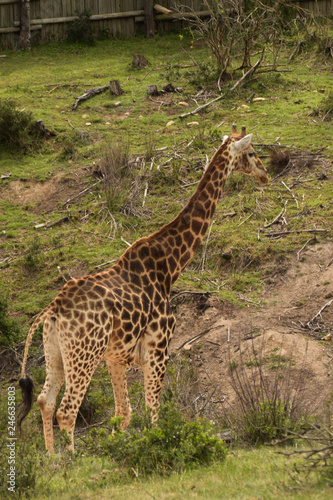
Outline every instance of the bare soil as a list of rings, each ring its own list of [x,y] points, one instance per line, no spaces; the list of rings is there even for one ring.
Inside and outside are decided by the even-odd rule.
[[[69,176],[62,173],[58,173],[47,180],[43,182],[39,182],[16,180],[11,182],[9,187],[4,194],[4,197],[9,199],[14,203],[21,205],[31,204],[35,203],[37,212],[51,212],[66,202],[77,194],[86,187],[87,172],[83,169],[76,170],[76,172]]]
[[[231,385],[231,364],[244,366],[250,361],[250,367],[243,368],[248,372],[247,376],[251,378],[253,371],[253,363],[256,356],[267,360],[267,374],[274,378],[276,370],[286,371],[292,365],[290,385],[299,385],[300,373],[302,380],[299,389],[309,411],[317,412],[324,404],[333,388],[333,300],[333,243],[329,242],[323,245],[317,245],[305,250],[298,261],[296,255],[292,257],[287,269],[276,271],[264,288],[260,307],[244,300],[245,308],[226,302],[221,302],[212,296],[203,295],[194,297],[191,301],[178,306],[176,314],[177,323],[174,337],[171,344],[171,353],[179,353],[186,350],[193,365],[197,368],[201,383],[214,389],[214,400],[218,402],[221,408],[233,408],[237,403],[235,392]],[[288,360],[273,368],[268,361],[277,357]],[[183,345],[207,329],[211,329],[192,343]],[[318,317],[310,321],[326,304],[328,304]]]

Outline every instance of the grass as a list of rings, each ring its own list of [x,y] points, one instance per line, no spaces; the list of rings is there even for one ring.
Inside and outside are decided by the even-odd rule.
[[[290,458],[277,454],[278,449],[264,448],[240,449],[230,452],[224,463],[217,463],[208,467],[202,467],[183,472],[173,473],[162,478],[158,475],[153,475],[148,478],[139,477],[130,480],[126,479],[110,460],[99,458],[92,459],[83,455],[74,461],[69,458],[56,458],[51,461],[45,457],[44,468],[48,463],[48,473],[37,471],[36,480],[36,489],[32,495],[37,499],[74,498],[78,500],[97,497],[104,498],[125,499],[134,494],[137,499],[155,498],[162,499],[170,498],[179,499],[180,497],[210,499],[240,499],[257,498],[274,499],[283,497],[298,500],[309,500],[330,497],[330,488],[319,482],[314,474],[310,480],[303,484],[305,478],[303,474],[297,472],[297,466],[300,462],[299,458]]]
[[[58,264],[68,274],[95,272],[95,266],[116,258],[127,248],[122,239],[131,242],[156,230],[175,216],[193,193],[202,173],[202,166],[218,145],[223,134],[229,132],[233,122],[247,125],[247,129],[254,132],[254,142],[269,144],[277,140],[299,150],[316,150],[325,146],[325,155],[331,159],[330,132],[326,122],[310,114],[324,102],[322,90],[328,87],[330,72],[329,64],[318,65],[315,53],[305,53],[287,68],[292,71],[262,75],[251,84],[232,94],[195,118],[200,127],[187,128],[194,116],[181,121],[176,117],[185,109],[177,103],[186,101],[190,110],[194,105],[191,97],[197,90],[193,75],[190,84],[185,66],[189,59],[180,46],[187,48],[191,40],[186,34],[181,41],[177,34],[153,39],[113,40],[97,41],[95,46],[56,44],[34,48],[30,53],[8,52],[2,67],[1,100],[14,99],[19,109],[26,109],[58,135],[37,146],[32,154],[20,155],[0,151],[0,170],[12,176],[1,183],[0,222],[3,228],[0,243],[4,258],[11,257],[11,264],[1,271],[16,292],[12,312],[25,310],[38,313],[39,301],[34,309],[26,303],[22,284],[23,255],[30,252],[31,243],[37,231],[44,264],[30,271],[26,283],[40,281],[47,285],[42,276],[50,276],[44,304],[53,298],[59,288]],[[295,230],[313,226],[328,227],[332,205],[330,181],[318,181],[313,174],[322,168],[314,166],[312,171],[304,172],[305,179],[293,189],[294,199],[279,180],[261,191],[252,180],[236,175],[228,180],[221,204],[215,215],[215,222],[207,249],[205,271],[218,287],[228,279],[227,285],[220,287],[219,296],[237,301],[237,293],[248,293],[256,298],[261,291],[261,273],[258,263],[284,258],[307,240],[307,234],[296,234],[271,242],[257,230],[275,217],[288,198],[288,229]],[[55,176],[65,185],[78,180],[82,189],[96,181],[92,176],[92,165],[101,161],[112,136],[130,144],[130,155],[152,156],[153,144],[156,156],[152,169],[142,163],[134,174],[148,181],[149,189],[145,204],[146,216],[124,215],[117,209],[112,213],[118,230],[111,241],[110,223],[100,185],[68,207],[60,203],[49,210],[41,210],[39,196],[22,205],[10,189],[16,181],[26,193],[39,185],[54,182]],[[105,85],[112,78],[118,78],[125,93],[121,97],[112,96],[107,92],[81,103],[75,112],[71,110],[75,98],[89,88]],[[181,95],[164,96],[157,102],[147,97],[147,84],[154,82],[160,89],[172,75],[171,68],[177,68],[177,80],[171,82],[182,87]],[[180,285],[209,288],[203,281],[193,282],[192,276],[201,261],[201,249],[180,279]],[[198,61],[212,61],[209,50],[201,44],[194,44],[191,54]],[[139,50],[147,56],[149,67],[137,70],[132,67],[132,55]],[[35,225],[45,222],[54,223],[62,217],[65,211],[71,216],[69,222],[46,230],[34,230]],[[135,209],[140,210],[144,194],[145,181],[140,182]],[[246,99],[252,91],[265,100],[247,103]],[[230,252],[233,258],[227,264],[219,256],[220,252]],[[258,146],[261,156],[267,156],[267,148]],[[174,148],[179,159],[169,162]],[[166,123],[172,118],[176,123],[168,129]],[[165,153],[156,154],[156,148],[166,148]],[[317,242],[326,239],[323,233],[317,236]],[[114,108],[114,103],[120,100],[122,106]],[[224,214],[236,212],[231,219]]]
[[[313,48],[308,48],[288,66],[289,72],[260,75],[246,86],[231,94],[197,116],[180,121],[178,115],[197,106],[192,99],[205,84],[195,68],[183,68],[189,61],[180,44],[187,48],[191,42],[191,37],[172,34],[152,39],[114,40],[97,41],[95,46],[56,44],[33,48],[30,53],[8,52],[0,67],[0,100],[14,99],[19,110],[26,109],[57,134],[23,155],[0,150],[0,173],[12,176],[0,181],[0,272],[10,316],[21,328],[15,331],[15,341],[25,340],[29,321],[53,299],[69,276],[78,277],[107,267],[107,263],[120,256],[131,242],[158,229],[175,216],[194,192],[206,162],[234,122],[254,133],[255,147],[269,169],[270,150],[264,145],[282,143],[292,152],[321,149],[326,161],[306,167],[301,163],[278,179],[271,171],[272,183],[262,190],[251,179],[236,175],[228,179],[209,239],[204,270],[199,272],[203,250],[202,246],[177,283],[179,289],[211,291],[221,300],[239,303],[240,294],[254,301],[261,299],[263,280],[288,263],[309,238],[308,233],[293,233],[281,239],[269,239],[261,229],[275,219],[288,200],[286,216],[289,231],[316,228],[330,229],[332,208],[332,162],[331,132],[327,123],[321,119],[330,101],[326,94],[331,82],[332,62],[319,60]],[[276,454],[272,448],[232,449],[224,464],[160,476],[129,478],[110,459],[97,457],[92,460],[82,444],[74,462],[69,456],[50,460],[45,456],[39,409],[35,408],[29,419],[28,443],[36,446],[36,471],[28,474],[37,486],[33,494],[37,498],[124,498],[134,493],[137,498],[195,498],[327,498],[330,492],[313,475],[303,491],[291,489],[296,485],[303,487],[304,475],[292,472],[294,460]],[[130,144],[130,156],[140,159],[133,168],[138,185],[133,211],[125,212],[119,201],[108,213],[105,194],[93,172],[105,157],[107,146],[114,137]],[[94,378],[81,411],[85,419],[93,422],[110,417],[113,397],[106,370],[102,368],[98,376]],[[111,79],[118,79],[125,93],[119,97],[104,93],[81,103],[75,112],[71,110],[75,98],[90,88],[104,86]],[[41,355],[41,334],[36,333],[31,350],[33,375],[38,385],[43,383],[44,369],[35,362]],[[148,98],[146,88],[153,82],[160,88],[170,81],[183,89],[180,94],[164,95],[154,100]],[[205,45],[196,43],[190,53],[198,62],[214,63]],[[143,53],[150,63],[146,69],[134,70],[131,65],[133,53]],[[275,368],[290,361],[272,353],[266,363]],[[143,405],[134,383],[131,395],[136,409]],[[331,236],[329,232],[316,234],[314,243],[324,244]],[[89,187],[88,191],[70,204],[63,204],[66,199]],[[54,189],[55,195],[33,195],[41,187]],[[247,102],[252,92],[265,100]],[[198,121],[199,127],[187,127],[191,121]],[[178,104],[181,100],[189,103],[186,108]],[[171,127],[165,127],[171,119],[176,123]],[[289,58],[285,46],[284,63]],[[37,226],[42,223],[50,224],[49,228]],[[296,483],[290,482],[290,475],[294,475]],[[237,362],[229,367],[237,371]],[[66,216],[66,221],[52,225]],[[275,225],[268,230],[280,230]]]

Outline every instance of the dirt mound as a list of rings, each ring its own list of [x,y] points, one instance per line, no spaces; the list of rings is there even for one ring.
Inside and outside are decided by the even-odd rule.
[[[292,365],[296,385],[302,372],[302,397],[315,412],[323,405],[332,389],[333,358],[333,316],[333,263],[331,264],[333,253],[333,242],[324,245],[316,245],[304,251],[299,261],[295,259],[285,271],[276,271],[265,287],[259,307],[245,301],[246,307],[240,307],[233,304],[220,302],[215,298],[204,295],[194,298],[191,304],[184,304],[179,306],[176,313],[177,319],[176,331],[171,345],[171,352],[176,353],[187,350],[190,359],[198,371],[202,385],[214,388],[214,400],[219,401],[221,406],[235,406],[235,393],[231,386],[231,366],[246,366],[249,374],[256,361],[256,352],[267,365],[268,371],[273,377],[275,368],[281,370]],[[196,336],[206,331],[203,335],[191,342]],[[316,316],[325,305],[327,306]]]
[[[51,212],[69,199],[76,195],[86,187],[87,172],[81,169],[70,175],[66,175],[59,173],[44,182],[35,182],[31,181],[27,182],[20,180],[11,181],[10,187],[6,192],[6,197],[14,203],[24,205],[32,203],[36,203],[37,212]]]

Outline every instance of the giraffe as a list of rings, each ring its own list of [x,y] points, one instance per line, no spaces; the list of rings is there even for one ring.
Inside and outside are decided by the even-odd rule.
[[[74,451],[74,429],[78,411],[95,369],[102,360],[106,362],[113,388],[115,399],[115,414],[122,417],[121,428],[126,428],[130,422],[131,408],[127,390],[126,369],[133,364],[140,366],[144,373],[145,404],[152,409],[152,421],[156,421],[158,415],[159,399],[168,358],[168,347],[174,331],[175,321],[169,302],[171,288],[200,245],[214,213],[228,175],[233,171],[239,171],[254,177],[262,184],[269,183],[267,173],[251,144],[252,134],[247,135],[244,127],[239,135],[234,125],[232,135],[225,138],[211,159],[194,194],[175,219],[150,236],[141,238],[128,248],[111,268],[103,272],[68,281],[57,296],[40,314],[30,328],[26,341],[20,384],[23,396],[21,416],[19,427],[31,408],[33,384],[26,372],[28,352],[33,335],[39,325],[44,323],[43,338],[46,367],[46,377],[43,389],[37,400],[42,416],[46,448],[51,454],[54,450],[53,421],[57,394],[65,381],[65,391],[56,415],[60,429],[65,429],[70,437],[69,450]]]

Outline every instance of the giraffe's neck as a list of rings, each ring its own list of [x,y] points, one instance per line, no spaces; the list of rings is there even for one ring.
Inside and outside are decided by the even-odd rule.
[[[169,295],[171,286],[176,280],[184,268],[193,257],[195,252],[202,241],[212,218],[229,172],[230,159],[225,145],[222,145],[215,154],[211,160],[195,192],[187,204],[174,220],[164,226],[159,230],[146,238],[142,238],[132,245],[118,261],[120,265],[134,272],[136,267],[140,274],[145,273],[151,276],[152,282],[154,273],[156,274],[156,280],[160,283],[166,295]],[[139,261],[143,266],[142,270]]]

